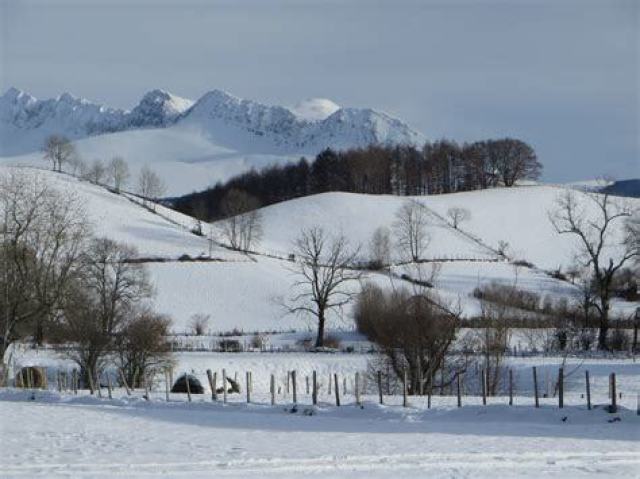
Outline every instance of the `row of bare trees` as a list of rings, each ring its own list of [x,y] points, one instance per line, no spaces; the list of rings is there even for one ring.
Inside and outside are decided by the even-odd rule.
[[[136,250],[105,238],[94,238],[80,199],[71,192],[54,189],[39,173],[23,170],[11,170],[0,177],[0,340],[0,358],[7,361],[6,352],[16,340],[29,339],[41,344],[45,341],[60,344],[79,365],[86,379],[102,367],[107,359],[117,355],[128,374],[135,368],[139,373],[165,357],[166,345],[164,337],[168,332],[168,319],[151,310],[151,287],[143,265],[135,262]],[[146,330],[157,334],[141,334]]]
[[[80,177],[95,184],[107,184],[118,194],[130,183],[131,175],[128,164],[122,156],[115,156],[106,163],[100,159],[96,159],[89,163],[85,162],[76,150],[74,145],[68,138],[58,135],[51,135],[45,141],[43,149],[44,159],[51,162],[53,171],[62,172],[68,166],[68,170],[72,175]],[[146,204],[150,200],[155,201],[166,193],[166,186],[157,173],[146,165],[141,168],[138,176],[136,188],[138,193]]]

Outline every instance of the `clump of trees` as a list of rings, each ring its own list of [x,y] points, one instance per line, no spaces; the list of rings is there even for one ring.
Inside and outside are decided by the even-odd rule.
[[[357,298],[354,316],[358,330],[375,344],[383,359],[381,370],[388,366],[401,382],[406,374],[408,395],[422,394],[429,389],[449,384],[466,369],[466,362],[459,357],[446,357],[456,338],[460,325],[460,315],[426,291],[415,292],[405,288],[401,288],[391,291],[386,291],[375,285],[367,284]]]
[[[372,194],[415,195],[438,194],[490,188],[498,186],[510,187],[522,180],[535,180],[539,178],[542,168],[532,147],[521,140],[506,138],[461,144],[446,139],[426,144],[420,149],[410,146],[387,146],[373,145],[366,148],[337,151],[328,149],[318,154],[312,162],[303,158],[296,163],[269,167],[259,171],[253,170],[235,177],[208,190],[182,197],[175,202],[176,209],[193,216],[197,209],[203,220],[214,220],[226,217],[221,208],[221,201],[230,190],[241,190],[255,198],[263,206],[303,196],[330,191],[341,191]]]
[[[134,367],[139,374],[166,357],[165,337],[168,331],[169,320],[156,314],[149,308],[151,288],[143,265],[135,261],[135,250],[106,238],[93,238],[81,202],[73,193],[55,190],[38,175],[31,172],[14,170],[0,176],[0,327],[0,358],[4,359],[6,351],[14,341],[28,338],[40,343],[46,341],[63,343],[70,357],[79,364],[86,385],[108,361],[116,362],[119,357],[122,368]]]

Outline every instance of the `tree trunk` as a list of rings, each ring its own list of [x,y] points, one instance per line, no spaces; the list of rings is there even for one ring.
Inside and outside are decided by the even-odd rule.
[[[609,322],[608,318],[609,312],[609,306],[608,301],[602,301],[602,308],[600,316],[600,325],[598,337],[598,350],[608,350],[607,338],[609,326]]]
[[[317,348],[323,347],[324,343],[324,335],[325,321],[324,312],[322,309],[319,313],[318,318],[318,326],[317,337],[315,345],[316,349]]]

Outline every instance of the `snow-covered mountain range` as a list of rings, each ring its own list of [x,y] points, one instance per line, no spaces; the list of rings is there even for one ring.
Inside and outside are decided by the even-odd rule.
[[[247,152],[278,154],[314,154],[328,146],[339,149],[377,144],[418,144],[424,141],[424,137],[401,121],[381,112],[371,109],[341,108],[327,100],[310,100],[291,109],[241,99],[219,90],[210,91],[194,102],[161,90],[153,90],[144,95],[140,102],[130,111],[111,108],[65,93],[54,99],[39,100],[27,93],[11,87],[0,99],[0,155],[5,156],[29,153],[40,149],[45,138],[54,133],[77,139],[108,133],[149,128],[184,127],[201,132],[207,139],[217,145]]]

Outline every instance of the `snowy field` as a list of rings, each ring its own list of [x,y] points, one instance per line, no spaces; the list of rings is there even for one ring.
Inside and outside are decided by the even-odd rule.
[[[254,388],[250,405],[243,395],[229,395],[228,404],[212,403],[209,394],[195,395],[189,404],[184,394],[172,394],[167,404],[163,386],[151,394],[151,401],[145,401],[139,389],[130,396],[117,388],[111,401],[103,388],[103,399],[57,392],[0,390],[0,468],[3,478],[36,477],[279,477],[368,478],[413,477],[445,478],[546,477],[568,478],[599,477],[635,478],[640,464],[640,416],[636,415],[636,397],[640,385],[638,364],[629,360],[585,361],[568,380],[564,409],[558,409],[557,398],[542,398],[540,408],[535,410],[530,390],[525,386],[517,390],[513,406],[508,406],[506,397],[491,397],[485,407],[477,395],[462,396],[463,408],[457,409],[455,397],[434,395],[430,410],[425,397],[410,397],[408,407],[403,409],[401,396],[384,396],[385,405],[379,405],[376,394],[364,395],[362,408],[356,406],[352,386],[341,390],[341,407],[335,407],[334,397],[321,387],[318,406],[313,408],[302,379],[298,380],[298,407],[293,409],[292,398],[282,386],[272,407],[264,382],[254,382],[267,372],[294,366],[302,378],[312,368],[346,374],[365,365],[365,357],[342,357],[338,364],[331,355],[191,354],[180,356],[180,369],[196,369],[199,377],[203,367],[253,370]],[[606,376],[616,370],[620,393],[618,414],[608,414],[603,407],[608,404]],[[523,373],[536,363],[543,371],[557,369],[560,358],[518,360],[512,367]],[[584,368],[592,372],[593,409],[589,412],[581,395]]]

